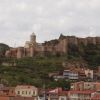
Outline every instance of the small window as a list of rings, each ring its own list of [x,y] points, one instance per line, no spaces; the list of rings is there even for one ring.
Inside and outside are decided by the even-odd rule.
[[[22,91],[22,94],[24,94],[24,91]]]
[[[19,91],[16,93],[20,94],[20,91]]]
[[[29,94],[31,94],[31,91],[29,91]]]
[[[33,91],[33,95],[35,95],[35,91]]]

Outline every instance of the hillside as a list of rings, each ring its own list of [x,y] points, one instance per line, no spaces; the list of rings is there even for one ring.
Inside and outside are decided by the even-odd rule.
[[[52,58],[42,57],[38,57],[36,58],[29,58],[17,59],[19,60],[15,59],[4,59],[4,62],[8,62],[13,63],[13,61],[16,62],[17,65],[15,66],[0,66],[0,74],[1,82],[2,82],[7,85],[10,85],[15,86],[17,84],[30,84],[40,87],[42,87],[45,82],[46,84],[46,86],[49,87],[53,87],[57,86],[57,84],[59,85],[58,86],[62,85],[58,83],[53,81],[53,79],[48,77],[48,73],[60,71],[64,71],[63,70],[62,62],[64,58]]]
[[[4,57],[0,58],[0,62],[1,62],[6,63],[10,63],[13,65],[2,65],[2,63],[1,63],[0,68],[0,75],[1,83],[3,83],[7,85],[14,86],[18,84],[31,84],[40,87],[42,87],[44,83],[46,83],[46,87],[54,87],[58,86],[66,87],[68,88],[70,83],[69,81],[67,82],[64,80],[59,80],[59,82],[55,82],[52,78],[49,78],[48,74],[54,72],[62,72],[65,67],[63,67],[63,63],[64,61],[67,65],[73,65],[71,64],[83,67],[89,67],[91,69],[97,69],[97,65],[98,67],[100,64],[100,45],[96,45],[90,44],[86,46],[82,45],[77,45],[79,46],[73,45],[69,45],[68,52],[68,53],[62,56],[58,55],[52,56],[54,55],[42,56],[37,56],[33,58],[23,58],[19,59],[13,58],[6,58]]]
[[[69,45],[69,50],[68,54],[69,58],[71,57],[76,59],[77,57],[86,61],[91,68],[94,69],[98,66],[100,65],[100,59],[99,61],[100,57],[100,45],[97,45],[89,44],[86,46],[85,46],[81,44],[82,45],[75,46],[77,45]]]

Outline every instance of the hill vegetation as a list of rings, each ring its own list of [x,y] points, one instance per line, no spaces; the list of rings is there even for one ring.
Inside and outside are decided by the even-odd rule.
[[[0,69],[0,74],[1,82],[7,85],[16,86],[14,85],[21,84],[30,84],[34,85],[38,87],[42,87],[44,83],[46,83],[46,87],[54,87],[59,86],[64,83],[61,82],[61,84],[56,82],[51,78],[50,79],[48,73],[50,73],[59,71],[63,71],[63,69],[64,69],[62,65],[63,57],[62,60],[56,57],[56,58],[41,57],[37,57],[35,58],[29,58],[17,59],[13,59],[9,58],[11,59],[5,58],[2,60],[5,62],[16,63],[16,66],[2,66],[1,64]],[[65,82],[64,79],[63,82]]]
[[[9,46],[5,44],[1,43],[0,44],[0,57],[4,56],[7,49],[8,50],[9,50]]]
[[[65,69],[64,68],[62,63],[64,62],[68,62],[70,63],[74,62],[82,64],[82,62],[88,67],[92,69],[96,69],[100,64],[100,45],[94,45],[90,44],[86,46],[82,45],[81,44],[78,48],[76,45],[69,45],[69,50],[68,54],[66,54],[62,56],[58,55],[54,56],[53,55],[45,56],[39,56],[32,58],[24,58],[20,59],[12,58],[6,58],[4,57],[0,58],[1,65],[0,66],[0,77],[1,83],[12,86],[14,86],[18,84],[30,84],[34,85],[38,87],[42,87],[45,82],[46,86],[47,87],[51,87],[53,88],[58,86],[58,87],[60,86],[64,88],[69,89],[70,81],[60,80],[56,82],[57,81],[54,81],[52,77],[50,79],[48,74],[51,73],[57,72],[61,72]],[[8,66],[5,66],[1,64],[4,63],[8,63]],[[12,63],[12,66],[9,65],[9,63]]]
[[[78,46],[74,45],[69,45],[69,49],[68,56],[76,59],[77,57],[84,60],[88,63],[88,66],[92,69],[98,68],[96,67],[100,65],[100,59],[99,61],[100,57],[100,45],[97,45],[89,44],[86,46],[85,46],[81,44],[81,45]]]

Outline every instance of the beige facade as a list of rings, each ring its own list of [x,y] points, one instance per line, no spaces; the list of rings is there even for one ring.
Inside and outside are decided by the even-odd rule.
[[[69,94],[69,100],[91,100],[91,94],[94,92],[92,91],[70,91]]]
[[[86,68],[85,73],[86,77],[93,79],[93,70],[87,69]]]
[[[71,83],[71,90],[78,91],[83,91],[87,90],[96,91],[100,91],[100,83],[98,82],[84,82],[83,81],[79,82]]]
[[[38,93],[38,89],[36,87],[32,86],[29,86],[19,85],[17,86],[16,86],[15,90],[16,96],[29,97],[37,97]]]

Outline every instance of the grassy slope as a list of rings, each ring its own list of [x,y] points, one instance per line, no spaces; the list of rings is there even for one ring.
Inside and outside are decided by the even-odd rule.
[[[0,73],[1,81],[4,83],[8,83],[9,85],[24,84],[30,84],[35,85],[41,87],[42,87],[42,86],[45,80],[46,84],[47,82],[47,87],[48,85],[50,86],[49,82],[50,84],[50,81],[52,85],[53,84],[52,79],[48,78],[48,73],[58,71],[62,71],[63,69],[62,64],[63,58],[53,58],[55,57],[49,58],[44,58],[46,57],[42,58],[41,57],[39,58],[25,58],[17,60],[14,60],[17,62],[17,66],[16,67],[14,66],[15,67],[4,66],[0,66]],[[4,81],[8,80],[7,81],[7,82]]]
[[[43,57],[29,58],[25,58],[17,60],[11,59],[5,59],[3,60],[7,62],[11,62],[15,61],[17,64],[18,65],[13,67],[5,66],[0,66],[0,73],[1,83],[5,83],[6,84],[15,86],[17,84],[31,84],[40,87],[42,87],[44,82],[45,82],[47,87],[52,87],[61,86],[66,87],[68,82],[67,83],[63,80],[61,80],[58,82],[54,82],[52,78],[48,78],[48,73],[52,72],[61,71],[64,69],[62,65],[62,62],[65,61],[69,62],[76,61],[81,62],[82,60],[87,62],[90,67],[90,68],[95,69],[97,65],[98,67],[100,64],[100,45],[94,46],[95,45],[82,46],[82,44],[79,48],[79,49],[75,46],[71,46],[69,49],[70,50],[69,54],[61,57],[50,56],[48,57]],[[2,59],[0,59],[1,63],[2,61]],[[80,51],[78,50],[80,49]]]

